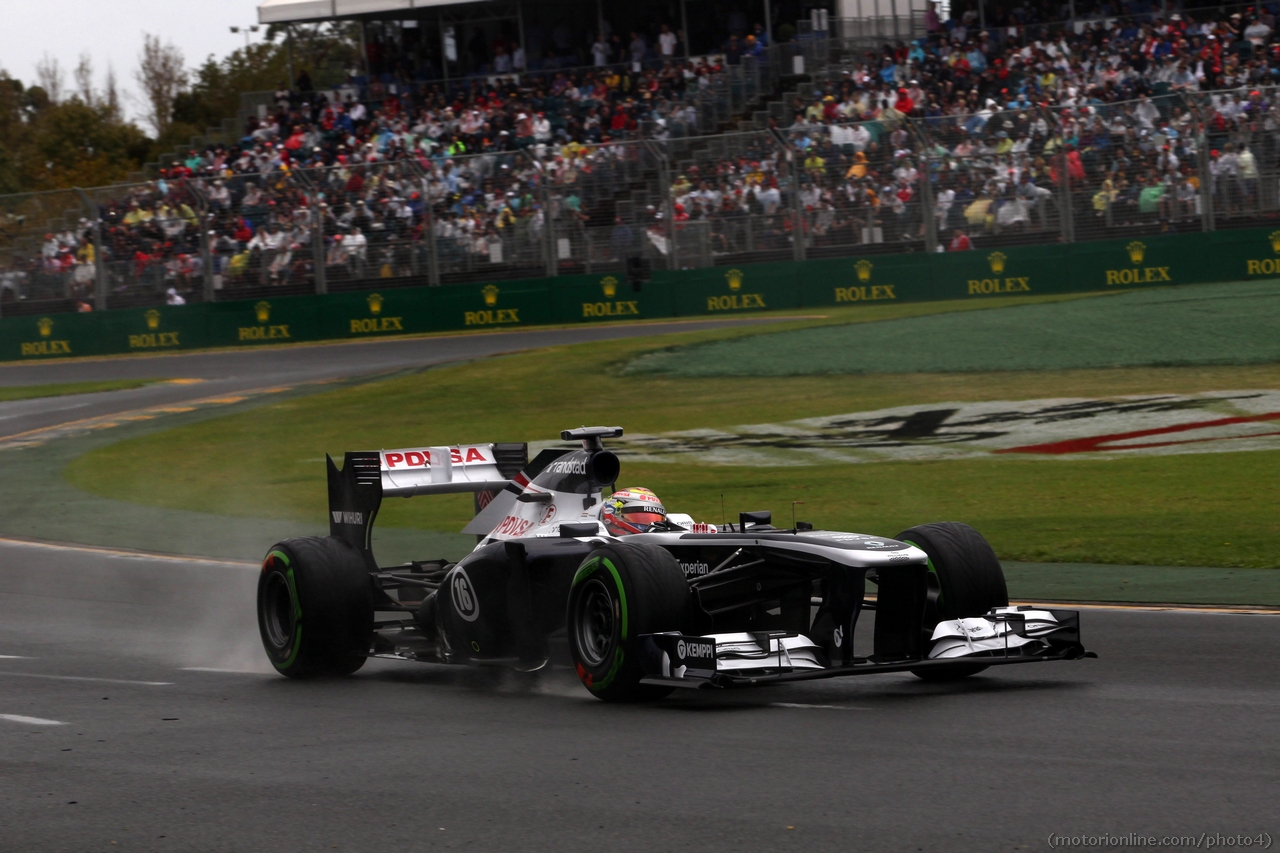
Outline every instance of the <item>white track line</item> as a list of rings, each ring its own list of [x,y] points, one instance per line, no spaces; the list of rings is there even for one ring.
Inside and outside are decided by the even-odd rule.
[[[785,702],[775,702],[769,704],[769,707],[797,709],[810,709],[833,710],[856,711],[868,711],[872,709],[861,707],[821,704],[789,703]]]
[[[224,668],[204,667],[182,667],[181,670],[186,671],[211,673],[230,674],[261,675],[266,675],[271,674],[264,671],[248,670]]]
[[[9,671],[0,671],[0,676],[23,677],[68,681],[106,683],[128,685],[153,686],[171,686],[173,682],[138,681],[91,677],[69,676],[15,672]]]
[[[0,655],[0,659],[31,659],[26,656],[10,655]]]
[[[69,551],[165,562],[174,562],[229,566],[259,570],[260,564],[246,561],[182,555],[167,555],[110,547],[55,543],[0,536],[0,545],[10,545],[51,550]]]
[[[0,720],[5,720],[11,722],[31,725],[46,726],[56,726],[67,725],[67,723],[59,721],[19,715],[5,714],[0,714]]]

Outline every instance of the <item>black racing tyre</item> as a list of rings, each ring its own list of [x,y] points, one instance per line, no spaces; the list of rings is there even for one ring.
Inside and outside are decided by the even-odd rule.
[[[994,608],[1008,605],[1007,587],[1000,563],[989,543],[971,526],[957,522],[941,522],[916,526],[899,534],[896,538],[920,548],[928,556],[929,570],[936,578],[939,589],[936,601],[936,619],[926,626],[930,631],[939,621],[982,616]],[[976,674],[988,667],[982,664],[958,663],[950,666],[933,666],[911,671],[926,681],[950,681]]]
[[[579,678],[593,695],[605,701],[630,702],[658,699],[671,693],[671,688],[640,684],[643,675],[637,639],[639,635],[682,630],[689,599],[689,588],[678,562],[668,551],[653,545],[614,543],[593,551],[581,564],[572,582],[567,609],[568,646]]]
[[[260,632],[267,655],[278,672],[295,678],[352,674],[362,666],[369,650],[373,628],[373,597],[369,573],[360,551],[344,540],[333,537],[314,537],[283,540],[272,547],[265,558],[258,585],[257,604]]]

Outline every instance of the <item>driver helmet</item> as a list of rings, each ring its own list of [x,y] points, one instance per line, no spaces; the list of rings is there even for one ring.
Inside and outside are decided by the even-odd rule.
[[[658,524],[667,520],[667,515],[665,509],[657,495],[647,488],[632,487],[616,491],[605,500],[602,512],[602,520],[609,532],[615,535],[622,535],[646,532]]]

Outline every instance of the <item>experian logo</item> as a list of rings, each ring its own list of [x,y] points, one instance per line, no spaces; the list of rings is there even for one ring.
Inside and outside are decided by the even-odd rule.
[[[692,562],[681,562],[680,565],[686,577],[699,576],[709,574],[710,568],[709,563],[698,561]]]

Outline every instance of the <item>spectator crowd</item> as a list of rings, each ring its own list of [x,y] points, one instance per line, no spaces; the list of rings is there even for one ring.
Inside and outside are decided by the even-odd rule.
[[[1062,234],[1063,199],[1069,194],[1076,239],[1090,239],[1118,226],[1164,230],[1193,226],[1208,198],[1226,220],[1274,209],[1277,142],[1276,88],[1280,74],[1274,7],[1101,19],[1047,29],[1026,6],[990,14],[982,30],[972,9],[943,24],[932,17],[928,36],[872,51],[850,51],[822,69],[791,104],[791,118],[764,132],[727,135],[713,145],[682,137],[699,122],[695,96],[743,54],[760,50],[764,37],[733,38],[734,52],[697,62],[679,59],[671,39],[629,55],[624,39],[599,51],[596,66],[437,84],[403,84],[386,75],[364,85],[317,92],[306,85],[276,93],[275,103],[250,121],[239,143],[192,150],[153,181],[98,198],[101,258],[95,256],[92,222],[45,239],[40,258],[12,263],[0,295],[7,299],[23,287],[12,275],[56,276],[81,297],[91,291],[97,264],[106,262],[112,290],[167,292],[171,300],[197,293],[208,263],[219,287],[302,284],[322,262],[329,280],[420,274],[434,262],[445,279],[496,264],[536,269],[561,253],[548,237],[599,230],[599,257],[613,260],[638,252],[669,256],[680,233],[703,235],[713,254],[781,251],[801,238],[810,248],[921,242],[932,232],[940,248],[964,249],[985,238],[1042,239],[1044,230]],[[629,189],[641,200],[623,214],[614,202]]]

